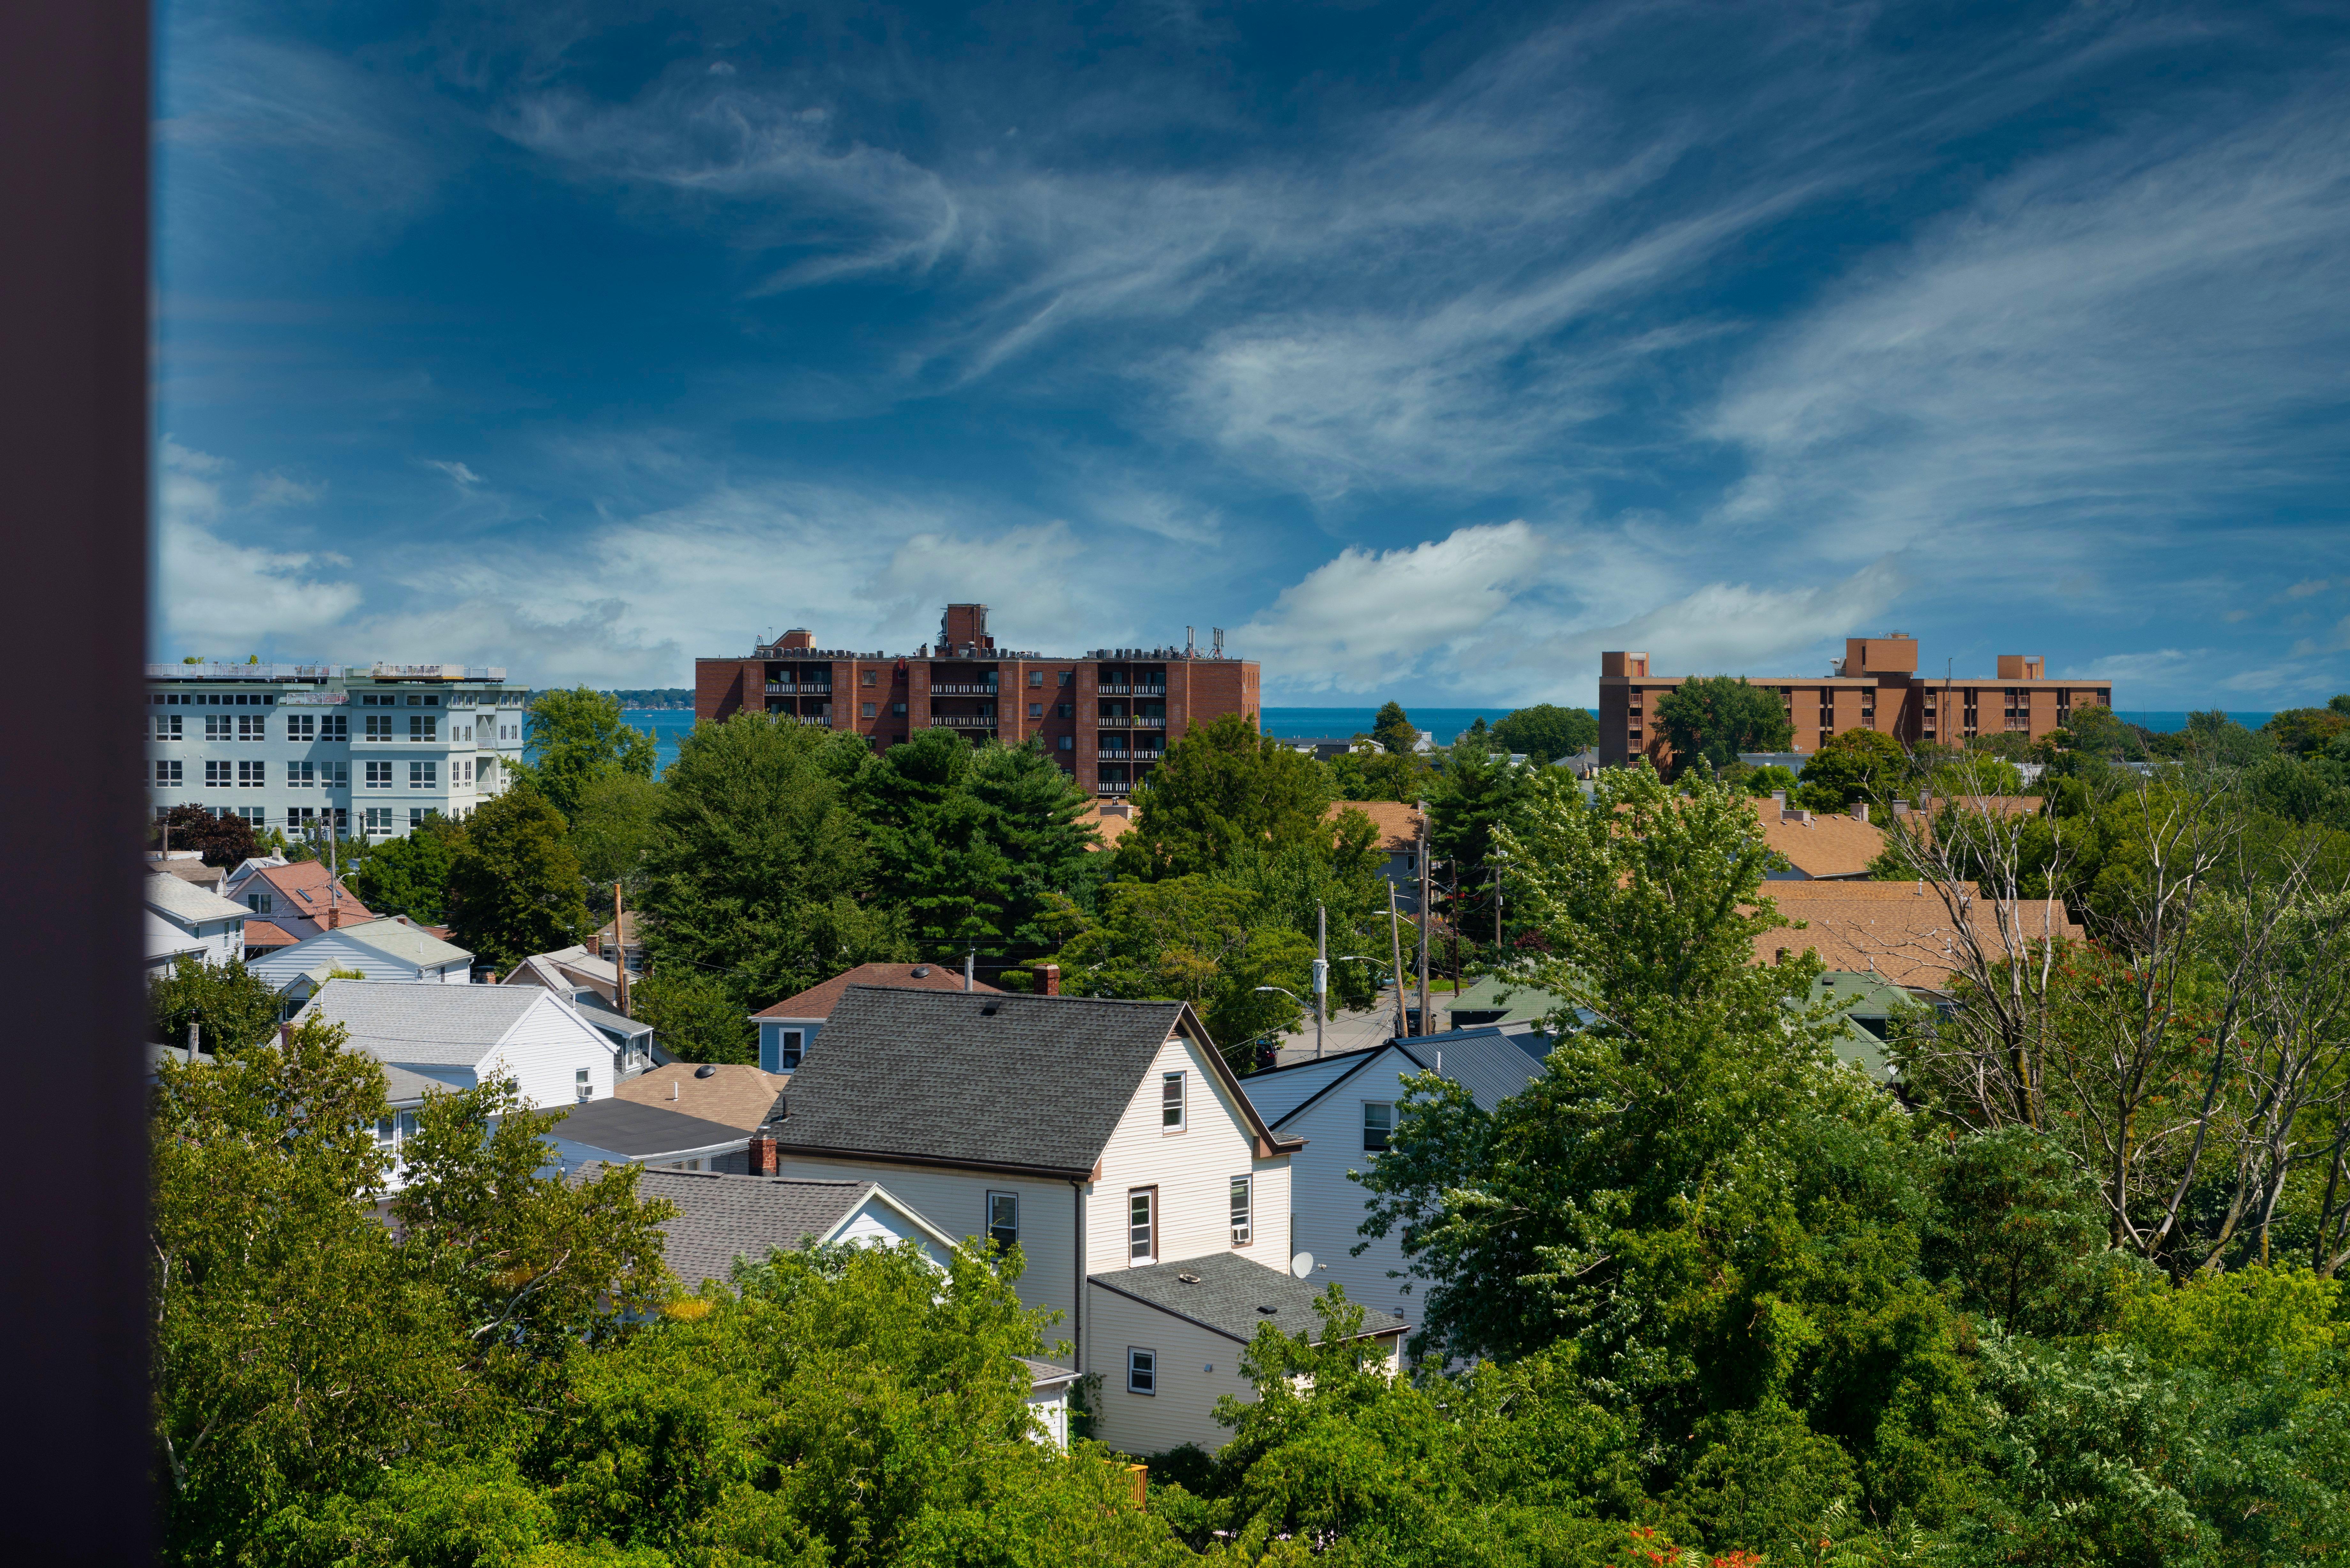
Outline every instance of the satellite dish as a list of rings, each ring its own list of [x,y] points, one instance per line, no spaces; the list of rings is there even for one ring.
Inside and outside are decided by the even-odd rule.
[[[1290,1271],[1296,1279],[1305,1280],[1315,1269],[1315,1261],[1310,1251],[1300,1251],[1293,1259],[1290,1265]]]

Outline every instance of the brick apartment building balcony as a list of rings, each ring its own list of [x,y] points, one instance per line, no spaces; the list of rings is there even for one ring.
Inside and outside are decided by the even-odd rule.
[[[768,681],[764,688],[766,693],[775,695],[786,695],[802,694],[829,696],[832,691],[831,684],[796,683],[786,681]]]
[[[993,715],[933,714],[930,722],[931,727],[985,729],[993,730],[999,721]]]
[[[1000,695],[1000,684],[995,682],[979,683],[962,683],[935,682],[929,689],[934,693],[993,696]]]

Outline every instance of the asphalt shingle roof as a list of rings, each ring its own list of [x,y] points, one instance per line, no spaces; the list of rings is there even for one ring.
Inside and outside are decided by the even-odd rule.
[[[680,1212],[663,1224],[665,1259],[671,1272],[691,1290],[710,1280],[729,1282],[734,1260],[764,1261],[773,1249],[796,1250],[807,1240],[827,1234],[864,1201],[876,1184],[863,1181],[817,1180],[647,1168],[639,1176],[639,1196],[669,1199]],[[591,1180],[608,1167],[589,1161],[574,1173],[575,1181]]]
[[[390,957],[422,968],[468,962],[473,956],[471,952],[437,938],[425,929],[396,919],[380,919],[358,926],[347,925],[338,928],[341,935]]]
[[[296,1013],[296,1023],[315,1015],[346,1026],[348,1045],[387,1061],[473,1068],[479,1064],[531,1007],[548,994],[536,989],[332,979]]]
[[[1183,1014],[1182,1003],[851,986],[833,1011],[819,1041],[791,1078],[787,1118],[774,1127],[780,1147],[798,1152],[868,1153],[942,1163],[1084,1174],[1091,1171],[1151,1062]]]
[[[1322,1292],[1317,1286],[1229,1251],[1192,1259],[1089,1275],[1090,1282],[1180,1316],[1243,1344],[1253,1339],[1261,1324],[1270,1321],[1284,1334],[1307,1334],[1319,1341],[1324,1323],[1313,1304]],[[1366,1335],[1395,1332],[1409,1325],[1399,1316],[1365,1307],[1361,1333]]]
[[[1490,1113],[1503,1099],[1520,1092],[1546,1070],[1544,1055],[1529,1051],[1515,1035],[1490,1025],[1397,1041],[1336,1056],[1261,1072],[1241,1080],[1242,1087],[1268,1124],[1277,1130],[1331,1089],[1363,1071],[1404,1075],[1440,1068],[1445,1077],[1464,1085],[1481,1108]],[[1390,1053],[1383,1065],[1376,1065],[1382,1053]]]
[[[963,985],[962,971],[944,964],[876,963],[862,964],[774,1004],[753,1016],[764,1019],[827,1020],[850,986],[878,986],[962,992]],[[972,992],[998,994],[997,989],[974,980]]]
[[[575,1106],[550,1131],[556,1138],[637,1159],[691,1150],[747,1143],[747,1130],[662,1107],[619,1099],[603,1099]]]

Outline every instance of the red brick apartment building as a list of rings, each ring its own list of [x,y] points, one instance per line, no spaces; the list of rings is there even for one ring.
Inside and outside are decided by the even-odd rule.
[[[948,605],[937,643],[904,656],[816,649],[806,629],[794,629],[748,657],[696,659],[696,720],[722,721],[745,711],[787,716],[801,723],[856,731],[880,750],[923,729],[946,728],[977,740],[992,736],[1012,746],[1037,737],[1084,788],[1102,795],[1122,795],[1147,776],[1171,738],[1231,712],[1256,721],[1261,709],[1259,664],[1224,656],[1220,630],[1209,653],[1196,648],[1097,649],[1079,659],[999,649],[986,630],[986,605]]]
[[[2039,656],[2000,655],[1991,681],[1919,677],[1918,643],[1912,636],[1897,632],[1879,638],[1847,638],[1846,656],[1827,678],[1745,677],[1748,684],[1776,689],[1794,729],[1794,748],[1809,753],[1835,732],[1856,728],[1874,728],[1910,746],[1925,741],[1956,745],[1976,735],[2010,732],[2037,737],[2066,724],[2074,706],[2113,705],[2109,682],[2048,680]],[[1691,677],[1655,675],[1646,652],[1603,652],[1599,699],[1600,761],[1617,765],[1643,753],[1660,765],[1670,749],[1655,711],[1656,699]]]

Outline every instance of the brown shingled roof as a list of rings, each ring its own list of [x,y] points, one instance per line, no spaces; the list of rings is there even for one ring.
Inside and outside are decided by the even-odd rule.
[[[1762,890],[1788,919],[1803,922],[1804,929],[1783,928],[1758,934],[1753,940],[1755,963],[1771,964],[1782,949],[1791,955],[1814,950],[1830,971],[1877,973],[1894,985],[1929,990],[1945,989],[1958,966],[1958,931],[1939,894],[1918,882],[1766,882]],[[2077,941],[2085,940],[2085,931],[2070,919],[2060,899],[2020,901],[2013,919],[2028,941],[2049,936]],[[1966,919],[1990,944],[1998,942],[1996,920],[1975,903],[1968,910]]]
[[[689,1061],[653,1068],[614,1087],[613,1098],[657,1106],[748,1131],[765,1120],[778,1094],[788,1082],[787,1076],[768,1075],[755,1066],[718,1064],[710,1078],[696,1077],[700,1065]]]
[[[1806,823],[1801,812],[1779,812],[1771,800],[1758,802],[1762,836],[1766,845],[1812,878],[1863,877],[1884,846],[1883,829],[1847,815],[1814,813]]]
[[[260,952],[274,950],[293,945],[299,940],[272,921],[248,916],[244,926],[244,946],[248,956]]]
[[[964,987],[961,968],[945,964],[867,963],[779,1002],[753,1016],[759,1018],[827,1020],[848,987],[855,985],[960,992]],[[998,989],[974,980],[973,991],[993,992]]]
[[[255,881],[265,883],[273,891],[289,901],[290,912],[324,924],[329,909],[328,888],[330,878],[328,867],[318,861],[302,861],[278,867],[260,867],[244,886],[249,893]],[[348,925],[377,919],[344,884],[336,883],[340,895],[332,901],[339,911],[339,923]]]
[[[1418,847],[1421,815],[1417,806],[1407,803],[1342,801],[1332,804],[1326,815],[1334,824],[1342,814],[1349,810],[1359,811],[1368,817],[1378,831],[1381,846],[1389,854],[1411,852]]]

